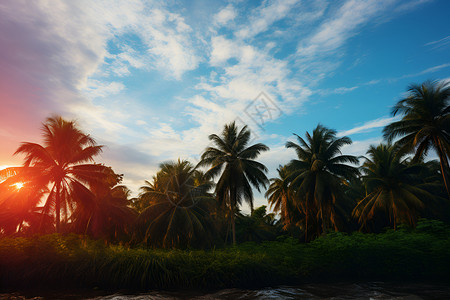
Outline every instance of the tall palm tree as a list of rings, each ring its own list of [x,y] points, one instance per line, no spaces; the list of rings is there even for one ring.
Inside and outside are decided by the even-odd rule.
[[[154,246],[158,246],[166,248],[196,246],[207,243],[212,240],[212,232],[214,228],[211,216],[214,206],[214,197],[208,192],[211,186],[210,181],[199,181],[198,175],[190,162],[185,160],[180,160],[161,164],[159,172],[153,178],[152,182],[146,181],[146,185],[142,186],[139,201],[146,205],[138,218],[138,229],[145,242],[149,242]]]
[[[208,147],[202,155],[198,166],[208,166],[211,168],[206,172],[206,176],[213,178],[220,175],[215,190],[216,195],[220,203],[224,204],[230,212],[230,219],[232,228],[233,244],[236,245],[235,215],[236,208],[242,204],[242,200],[246,201],[253,211],[253,196],[252,185],[259,191],[261,186],[265,188],[269,182],[266,176],[267,168],[262,164],[254,160],[263,152],[270,150],[266,145],[259,143],[249,146],[251,131],[245,126],[239,131],[234,121],[232,123],[225,125],[221,135],[212,134],[208,137],[215,145],[215,147]]]
[[[420,85],[414,84],[409,87],[407,97],[399,101],[393,108],[392,115],[403,114],[402,119],[386,126],[383,131],[384,137],[391,141],[396,138],[400,138],[396,143],[400,146],[399,151],[415,151],[415,155],[414,160],[417,161],[425,155],[432,147],[437,153],[440,160],[441,171],[449,199],[450,195],[448,178],[449,166],[448,157],[450,149],[450,81],[427,81]]]
[[[93,158],[101,152],[102,146],[97,145],[93,138],[83,132],[79,129],[74,121],[68,121],[58,116],[47,118],[42,127],[44,141],[42,145],[28,142],[22,143],[14,154],[25,154],[25,161],[23,165],[22,175],[30,180],[43,186],[50,185],[50,190],[45,201],[43,212],[45,214],[51,212],[55,213],[55,226],[56,232],[60,232],[61,212],[66,220],[74,209],[77,201],[91,194],[89,190],[89,185],[102,180],[107,173],[105,166],[97,164],[87,164],[87,162],[94,162]]]
[[[387,212],[390,222],[396,227],[398,222],[403,222],[415,226],[419,210],[423,208],[423,199],[434,197],[424,189],[424,185],[418,175],[426,166],[418,164],[408,164],[404,157],[406,153],[398,151],[400,146],[380,144],[377,147],[371,146],[367,152],[369,156],[364,163],[362,168],[364,173],[363,179],[367,192],[367,196],[362,199],[353,210],[353,215],[358,218],[358,221],[363,228],[367,223],[367,221],[373,219],[377,212]]]
[[[305,239],[308,240],[308,231],[311,223],[316,226],[317,233],[324,232],[331,226],[336,230],[339,228],[339,219],[344,218],[345,214],[343,207],[346,201],[342,186],[348,180],[352,179],[359,173],[358,169],[346,163],[358,164],[358,159],[350,155],[342,155],[340,148],[345,145],[351,144],[351,139],[347,137],[336,138],[336,131],[327,128],[319,124],[313,131],[312,136],[306,131],[306,141],[296,134],[299,144],[290,141],[286,143],[286,147],[295,149],[298,159],[293,159],[289,164],[292,193],[298,202],[298,206],[305,216]]]

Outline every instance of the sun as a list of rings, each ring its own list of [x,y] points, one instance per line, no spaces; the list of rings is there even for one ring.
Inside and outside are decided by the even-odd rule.
[[[16,189],[19,190],[24,186],[24,183],[22,182],[18,182],[12,185],[15,186]]]

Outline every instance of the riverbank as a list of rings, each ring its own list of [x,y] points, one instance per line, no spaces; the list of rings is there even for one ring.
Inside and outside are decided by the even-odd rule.
[[[344,233],[331,233],[308,244],[301,243],[291,238],[281,238],[277,241],[241,244],[236,247],[208,250],[170,250],[131,248],[115,245],[106,245],[101,241],[88,240],[75,235],[47,235],[30,238],[5,238],[0,240],[0,282],[2,290],[38,287],[97,288],[109,290],[127,289],[132,290],[169,289],[218,289],[234,287],[247,288],[282,285],[298,285],[307,282],[358,281],[410,281],[431,280],[446,281],[450,279],[450,230],[440,222],[432,221],[421,221],[415,230],[401,229],[380,234]]]

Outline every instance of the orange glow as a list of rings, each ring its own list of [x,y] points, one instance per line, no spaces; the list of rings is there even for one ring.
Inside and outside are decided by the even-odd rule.
[[[23,182],[19,182],[12,185],[15,186],[16,189],[19,190],[24,186],[24,183]]]

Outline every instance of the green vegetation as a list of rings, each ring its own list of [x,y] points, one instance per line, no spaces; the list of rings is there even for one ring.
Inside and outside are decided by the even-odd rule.
[[[448,271],[450,267],[450,229],[440,221],[420,221],[415,231],[401,226],[397,231],[389,230],[383,234],[341,233],[334,233],[321,237],[310,243],[306,244],[290,237],[281,237],[276,241],[258,243],[248,242],[235,247],[209,250],[173,250],[130,248],[119,246],[108,246],[99,241],[87,240],[73,234],[65,236],[55,234],[25,238],[5,238],[0,241],[0,285],[19,288],[37,286],[96,287],[104,289],[202,288],[253,287],[283,284],[297,284],[314,281],[373,280],[412,280],[431,279],[446,280],[450,279]]]

